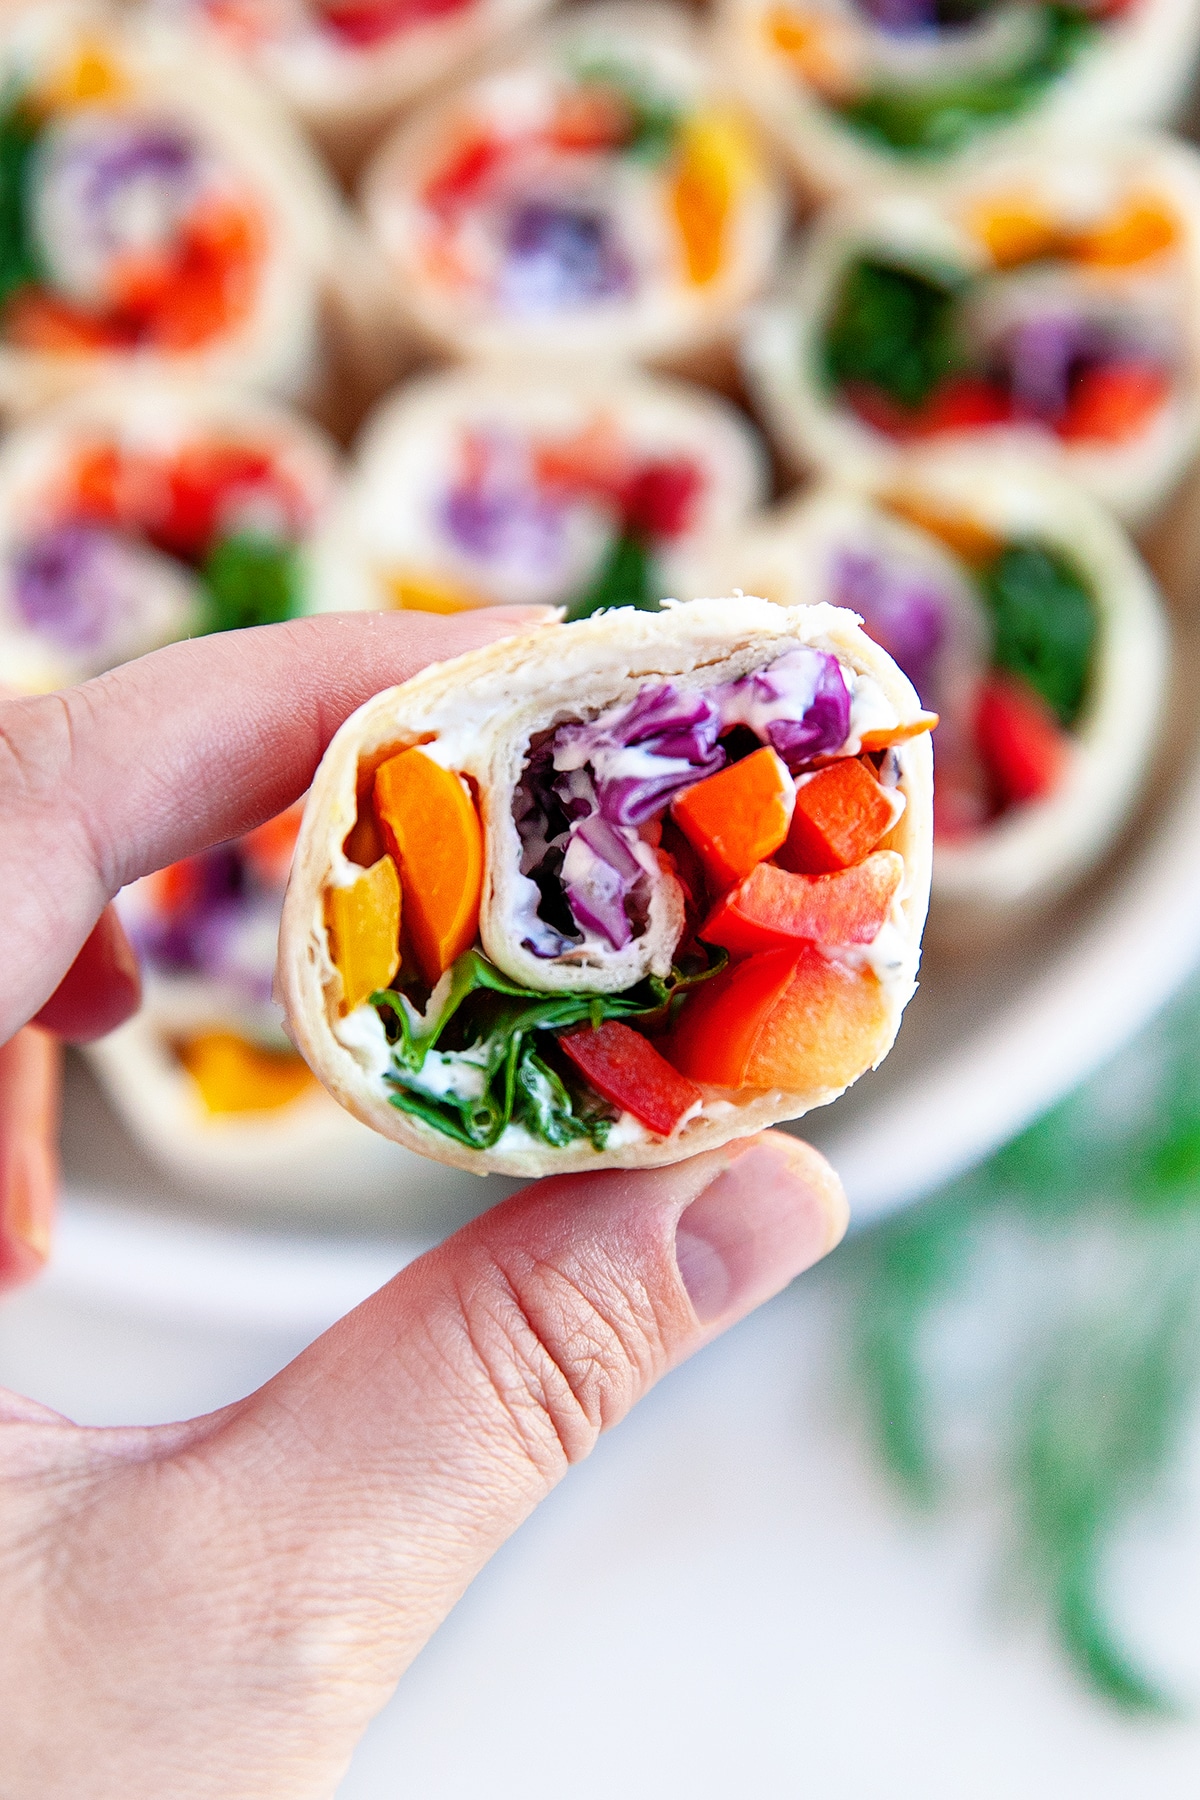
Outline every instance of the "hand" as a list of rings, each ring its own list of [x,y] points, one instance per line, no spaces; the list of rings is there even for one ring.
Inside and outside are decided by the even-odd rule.
[[[563,1474],[663,1373],[820,1258],[843,1234],[847,1209],[837,1179],[813,1150],[769,1132],[665,1170],[564,1177],[533,1185],[413,1264],[248,1399],[209,1417],[157,1429],[82,1429],[20,1397],[0,1395],[0,1792],[10,1800],[312,1800],[332,1794],[363,1728],[475,1573]],[[37,1014],[68,1031],[119,1018],[135,997],[126,949],[102,922],[110,896],[129,879],[255,826],[302,793],[333,730],[359,701],[435,656],[449,656],[513,627],[495,611],[448,621],[373,615],[315,620],[171,648],[66,695],[0,708],[0,804],[7,822],[0,857],[8,906],[3,993],[9,1033]],[[51,1039],[35,1026],[0,1052],[0,1094],[53,1092]],[[27,1267],[45,1252],[49,1215],[14,1212],[5,1197],[6,1234]]]

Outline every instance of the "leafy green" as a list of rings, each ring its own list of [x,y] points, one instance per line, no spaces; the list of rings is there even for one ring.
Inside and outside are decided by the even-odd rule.
[[[843,1256],[854,1296],[855,1371],[879,1453],[904,1493],[922,1502],[950,1498],[955,1472],[972,1495],[978,1492],[978,1469],[961,1466],[995,1454],[989,1472],[1007,1487],[1017,1560],[1053,1620],[1066,1655],[1094,1690],[1124,1710],[1170,1713],[1173,1703],[1126,1653],[1111,1622],[1106,1591],[1111,1545],[1134,1512],[1153,1496],[1182,1442],[1200,1374],[1200,980],[1107,1070],[1031,1126],[979,1170],[962,1178],[914,1212],[865,1236]],[[969,1344],[987,1343],[995,1360],[986,1379],[964,1389],[959,1355],[965,1325]],[[1011,1306],[998,1312],[998,1272],[1007,1268]],[[1033,1268],[1040,1281],[1026,1293]]]
[[[596,1026],[606,1019],[635,1019],[647,1029],[665,1028],[688,990],[724,966],[724,954],[699,969],[674,968],[667,979],[652,976],[624,994],[548,994],[514,984],[475,949],[457,959],[435,1018],[424,1030],[414,1029],[411,1009],[402,993],[385,989],[372,996],[393,1044],[392,1103],[462,1143],[482,1150],[494,1144],[514,1119],[546,1142],[560,1146],[585,1136],[602,1149],[612,1123],[590,1092],[575,1093],[547,1060],[546,1045],[555,1033],[586,1022]],[[420,1078],[430,1052],[441,1048],[454,1055],[460,1072],[477,1071],[478,1095],[435,1095],[422,1091]]]
[[[1098,629],[1095,601],[1087,582],[1068,558],[1043,543],[1011,541],[980,574],[981,589],[992,614],[995,628],[993,664],[1023,678],[1050,706],[1065,727],[1074,724],[1085,702]]]
[[[281,622],[293,616],[298,609],[300,583],[295,546],[250,533],[238,533],[218,541],[207,556],[201,571],[206,590],[207,614],[204,630],[214,632]]]
[[[921,269],[865,255],[850,264],[843,275],[825,329],[823,349],[826,377],[833,386],[869,382],[904,407],[917,410],[947,377],[963,365],[954,343],[953,321],[956,301],[966,279],[956,272],[931,266]]]
[[[30,228],[29,205],[29,169],[39,130],[37,122],[21,102],[10,97],[0,112],[0,305],[5,304],[17,290],[38,280],[40,276],[40,262]]]
[[[1008,70],[979,70],[924,89],[881,86],[840,108],[841,116],[861,134],[891,150],[915,157],[940,157],[956,151],[981,130],[1018,115],[1032,107],[1074,61],[1097,27],[1082,9],[1066,5],[1050,5],[1037,10],[1039,32],[1021,60]]]
[[[655,580],[652,554],[640,537],[630,534],[622,534],[614,539],[587,587],[567,608],[568,622],[585,618],[604,608],[632,607],[649,611],[658,610],[661,598]]]
[[[1106,1544],[1132,1506],[1144,1499],[1182,1423],[1194,1376],[1196,1327],[1200,1320],[1199,1268],[1193,1266],[1161,1283],[1139,1283],[1116,1318],[1086,1319],[1067,1328],[1052,1345],[1018,1411],[1016,1486],[1021,1504],[1018,1519],[1025,1555],[1047,1590],[1065,1646],[1100,1691],[1127,1710],[1169,1711],[1165,1697],[1136,1668],[1116,1642],[1100,1602]]]
[[[650,166],[663,161],[673,150],[681,122],[681,113],[675,105],[652,89],[636,70],[616,60],[601,58],[582,62],[574,72],[581,83],[607,87],[617,94],[628,111],[631,123],[630,135],[622,147],[625,153]]]

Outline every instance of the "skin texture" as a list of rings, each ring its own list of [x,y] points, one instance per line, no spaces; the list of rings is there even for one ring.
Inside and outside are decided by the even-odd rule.
[[[847,1209],[836,1177],[808,1147],[769,1132],[668,1168],[562,1177],[529,1187],[409,1267],[250,1397],[207,1418],[152,1429],[83,1429],[18,1396],[0,1392],[0,1686],[4,1699],[0,1792],[6,1800],[318,1800],[332,1794],[363,1728],[478,1569],[564,1473],[663,1373],[818,1259],[842,1236]],[[332,732],[364,697],[530,618],[496,611],[453,619],[362,615],[313,620],[174,647],[64,695],[0,705],[0,863],[9,909],[0,992],[0,1285],[29,1277],[49,1253],[58,1048],[53,1032],[87,1037],[127,1016],[138,993],[128,948],[105,908],[122,883],[257,825],[302,793]]]

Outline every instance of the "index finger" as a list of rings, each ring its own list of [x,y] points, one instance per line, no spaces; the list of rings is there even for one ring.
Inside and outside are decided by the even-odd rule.
[[[552,616],[545,608],[493,608],[447,618],[418,614],[359,613],[316,617],[176,644],[61,694],[0,703],[0,880],[7,925],[0,937],[0,1043],[37,1011],[67,972],[107,903],[119,888],[140,875],[242,833],[282,810],[305,790],[334,731],[361,702],[437,660],[443,660]]]

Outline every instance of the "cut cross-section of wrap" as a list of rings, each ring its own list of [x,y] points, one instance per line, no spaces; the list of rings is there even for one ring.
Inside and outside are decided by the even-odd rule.
[[[703,56],[687,18],[660,9],[613,6],[572,13],[529,39],[522,52],[430,104],[384,146],[367,171],[364,196],[368,222],[391,267],[397,309],[422,339],[445,352],[679,361],[726,342],[737,309],[761,290],[779,243],[784,218],[781,192],[751,125]]]
[[[364,705],[335,736],[311,789],[284,910],[278,978],[294,1040],[327,1087],[357,1116],[402,1144],[464,1169],[515,1173],[667,1163],[826,1103],[887,1053],[915,983],[928,891],[931,833],[931,718],[894,662],[838,608],[785,608],[745,597],[672,606],[656,615],[622,610],[524,635],[431,669]]]
[[[808,191],[824,197],[861,192],[868,187],[950,173],[1032,141],[1071,144],[1084,134],[1167,121],[1187,93],[1200,39],[1200,7],[1195,0],[723,0],[717,46]]]
[[[21,692],[42,692],[73,684],[170,641],[215,630],[276,622],[311,609],[306,546],[331,507],[338,476],[337,449],[309,419],[246,391],[142,378],[89,389],[15,428],[0,447],[0,683]]]
[[[138,1143],[159,1163],[186,1182],[214,1184],[241,1197],[303,1202],[344,1193],[348,1177],[370,1182],[381,1164],[376,1141],[330,1100],[284,1033],[281,1010],[271,998],[280,909],[301,814],[298,804],[241,839],[148,876],[122,891],[116,906],[143,968],[143,1006],[129,1022],[88,1048],[87,1055],[120,1116]]]
[[[696,583],[718,578],[733,565],[770,598],[789,604],[827,602],[851,608],[911,678],[926,708],[937,712],[933,924],[944,937],[966,939],[1014,925],[1079,879],[1112,846],[1146,777],[1165,702],[1168,639],[1162,608],[1148,571],[1123,531],[1089,495],[1025,463],[943,451],[909,459],[888,489],[869,495],[831,484],[793,503],[693,576]]]
[[[746,368],[757,400],[790,457],[855,481],[881,479],[914,443],[978,441],[1040,457],[1099,497],[1130,523],[1141,523],[1163,502],[1195,453],[1200,437],[1200,159],[1184,145],[1149,137],[998,159],[982,173],[934,192],[893,194],[832,209],[818,227],[797,267],[791,297],[763,311],[745,342]]]
[[[323,609],[385,606],[443,612],[496,603],[563,605],[574,618],[604,607],[631,605],[649,609],[677,590],[677,570],[709,536],[729,530],[766,497],[766,451],[738,410],[705,390],[633,373],[552,376],[534,366],[447,373],[411,384],[381,409],[359,443],[341,505],[314,549],[315,585]]]
[[[0,269],[0,411],[25,412],[100,375],[151,365],[159,371],[233,380],[289,395],[315,391],[331,342],[336,298],[364,250],[327,176],[291,122],[248,78],[202,41],[160,22],[86,7],[52,6],[25,9],[0,37],[0,153],[5,171],[6,214]]]
[[[382,128],[413,100],[548,5],[550,0],[151,0],[158,13],[207,23],[228,49],[243,59],[317,135],[337,164],[351,167]]]

